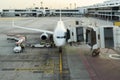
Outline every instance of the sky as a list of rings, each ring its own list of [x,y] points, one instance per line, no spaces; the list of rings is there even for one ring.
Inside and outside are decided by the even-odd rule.
[[[75,8],[75,4],[77,8],[78,7],[92,5],[98,3],[102,3],[103,1],[107,1],[105,0],[0,0],[0,9],[23,9],[28,8],[39,7],[43,6],[44,7],[48,7],[52,9],[63,8]],[[41,4],[42,2],[42,6]]]

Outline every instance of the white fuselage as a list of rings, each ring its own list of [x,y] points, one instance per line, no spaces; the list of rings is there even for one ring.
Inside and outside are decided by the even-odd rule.
[[[57,26],[54,31],[53,35],[53,39],[55,44],[57,47],[61,47],[65,45],[66,41],[66,33],[67,31],[64,24],[62,20],[61,20],[57,22]]]

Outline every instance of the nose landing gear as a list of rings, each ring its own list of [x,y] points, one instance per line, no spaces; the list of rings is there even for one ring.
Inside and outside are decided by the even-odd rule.
[[[62,53],[62,47],[59,47],[59,53]]]

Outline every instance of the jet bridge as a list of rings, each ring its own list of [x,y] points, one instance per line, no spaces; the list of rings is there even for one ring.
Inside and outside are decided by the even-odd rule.
[[[100,47],[103,48],[114,48],[114,38],[115,40],[114,35],[115,37],[114,33],[115,29],[114,31],[114,26],[101,26],[99,27],[100,33],[99,32],[100,38]]]
[[[87,44],[91,49],[94,53],[95,52],[99,53],[100,48],[111,48],[116,50],[120,52],[120,27],[115,26],[111,25],[99,26],[98,27],[92,26],[85,26],[77,25],[73,27],[69,27],[69,37],[68,42],[83,42]],[[78,23],[77,21],[76,25]]]
[[[87,43],[89,47],[90,46],[94,53],[97,52],[99,53],[99,49],[102,48],[106,48],[113,49],[120,52],[120,27],[115,26],[111,25],[105,25],[107,26],[92,27],[88,27],[85,29],[86,37],[86,45]],[[97,54],[93,54],[93,56],[95,55]]]
[[[114,48],[115,43],[113,42],[115,41],[117,37],[114,37],[117,35],[115,33],[116,31],[114,26],[100,26],[98,27],[87,27],[85,31],[86,31],[86,42],[92,49],[103,48]]]
[[[97,42],[96,37],[96,29],[91,27],[86,27],[86,31],[85,29],[86,35],[86,44],[87,44],[92,47],[94,47]]]
[[[76,27],[71,27],[67,30],[69,30],[69,36],[70,36],[68,40],[68,42],[84,42],[84,27],[82,26],[74,26]]]

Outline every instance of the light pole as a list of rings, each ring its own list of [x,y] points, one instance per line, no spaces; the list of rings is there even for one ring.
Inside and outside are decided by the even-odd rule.
[[[43,7],[43,2],[41,0],[40,4],[41,2],[41,7]]]
[[[70,2],[69,6],[70,4],[70,10],[72,5]]]
[[[76,3],[74,3],[75,8],[76,10]]]
[[[35,8],[35,3],[33,3],[33,8]]]

